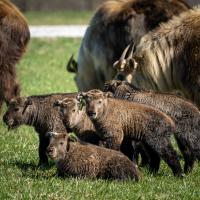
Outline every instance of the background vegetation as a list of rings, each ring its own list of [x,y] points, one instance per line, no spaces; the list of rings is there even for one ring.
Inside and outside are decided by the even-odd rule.
[[[37,169],[38,159],[38,138],[33,128],[25,126],[13,131],[8,132],[7,127],[3,124],[1,114],[0,123],[0,189],[0,199],[24,199],[57,199],[71,199],[75,200],[90,199],[106,200],[113,199],[119,200],[140,199],[177,199],[193,199],[198,200],[200,196],[200,188],[199,190],[200,181],[199,177],[200,171],[200,166],[197,162],[193,172],[182,179],[175,178],[168,167],[162,162],[161,168],[156,176],[152,176],[146,171],[142,169],[142,179],[139,183],[127,182],[122,183],[114,181],[92,180],[82,180],[73,178],[67,179],[63,179],[56,177],[56,170],[53,162],[48,169]],[[32,39],[27,53],[17,67],[22,89],[22,95],[41,94],[55,92],[69,92],[76,91],[76,87],[73,79],[73,75],[66,72],[65,67],[67,61],[72,52],[77,52],[80,44],[81,39],[68,39]],[[4,112],[6,108],[4,105]]]
[[[24,13],[30,25],[68,25],[73,24],[71,25],[82,24],[88,24],[94,12],[90,11],[82,11],[76,12],[68,10],[66,11],[46,11],[42,12],[34,11],[29,11]]]

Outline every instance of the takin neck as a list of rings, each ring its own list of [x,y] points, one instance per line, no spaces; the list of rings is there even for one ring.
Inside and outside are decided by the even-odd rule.
[[[77,123],[77,125],[73,127],[73,129],[78,136],[83,134],[87,134],[85,133],[93,131],[95,132],[95,130],[94,126],[92,122],[85,112],[87,111],[82,111],[82,112],[79,123]]]
[[[51,115],[50,111],[47,113],[44,109],[44,105],[38,102],[34,102],[34,105],[32,109],[28,111],[29,113],[29,114],[26,120],[26,125],[33,126],[38,133],[44,132],[45,134],[48,131],[53,131],[53,121],[51,120],[52,123],[49,123]]]
[[[175,53],[173,47],[173,45],[169,42],[168,38],[163,38],[162,41],[158,40],[153,42],[152,43],[148,49],[142,52],[143,56],[142,60],[138,63],[138,67],[134,75],[134,77],[132,81],[132,84],[137,87],[157,91],[163,91],[165,92],[177,89],[179,88],[174,69],[174,59]]]

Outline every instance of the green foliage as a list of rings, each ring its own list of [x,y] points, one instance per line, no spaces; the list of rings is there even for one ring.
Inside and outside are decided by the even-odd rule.
[[[80,12],[67,10],[65,11],[42,11],[44,12],[31,11],[24,13],[25,17],[26,17],[29,24],[32,25],[59,25],[82,24],[88,24],[90,20],[93,15],[93,12],[91,11],[78,11]]]
[[[159,172],[156,176],[150,175],[146,170],[142,169],[142,179],[139,183],[95,180],[83,180],[72,178],[62,179],[56,176],[56,169],[52,161],[50,167],[45,169],[37,169],[38,159],[38,138],[33,128],[25,126],[13,131],[8,132],[6,127],[0,119],[0,185],[0,199],[28,199],[48,199],[52,199],[60,200],[67,199],[79,200],[90,199],[107,200],[114,199],[118,200],[141,199],[158,199],[156,200],[165,199],[193,199],[197,200],[200,196],[200,192],[199,185],[200,167],[197,162],[193,172],[182,179],[175,178],[166,164],[162,162]],[[66,72],[65,67],[68,59],[72,52],[77,53],[80,43],[80,39],[33,39],[23,59],[17,67],[22,87],[22,95],[40,94],[54,92],[69,92],[76,91],[76,87],[73,79],[73,75]]]

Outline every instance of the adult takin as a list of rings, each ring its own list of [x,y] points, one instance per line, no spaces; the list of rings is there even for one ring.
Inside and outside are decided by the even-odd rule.
[[[109,94],[103,92],[99,90],[92,90],[86,93],[80,93],[77,98],[85,100],[86,104],[86,111],[88,115],[92,121],[97,131],[107,147],[115,150],[119,150],[121,144],[124,138],[131,140],[141,141],[149,153],[150,157],[150,170],[153,172],[157,172],[159,168],[161,158],[165,161],[172,170],[175,176],[181,176],[182,171],[177,155],[176,151],[174,150],[170,140],[170,138],[173,133],[175,129],[175,125],[173,121],[170,117],[158,110],[146,105],[131,102],[124,100],[109,98]]]
[[[184,172],[188,172],[192,170],[194,163],[195,159],[200,159],[200,131],[199,133],[200,127],[200,113],[197,107],[193,104],[187,100],[172,94],[162,93],[140,89],[135,87],[126,81],[113,80],[106,83],[104,91],[112,92],[114,97],[124,99],[135,102],[152,106],[160,110],[169,116],[174,120],[176,127],[175,133],[174,135],[180,149],[183,155],[185,162]]]
[[[61,118],[59,110],[55,107],[53,105],[56,100],[63,98],[75,96],[78,94],[76,93],[61,93],[57,94],[40,95],[25,97],[18,97],[10,101],[8,108],[6,112],[3,117],[4,122],[7,124],[9,129],[14,129],[22,125],[26,125],[33,126],[38,134],[39,138],[39,165],[44,166],[48,164],[48,158],[46,154],[46,149],[49,143],[49,137],[48,132],[54,131],[65,132],[71,131],[66,129]]]
[[[71,142],[67,134],[57,133],[51,133],[50,143],[47,149],[47,152],[50,158],[52,158],[56,163],[58,171],[58,175],[63,176],[72,176],[84,178],[89,178],[93,179],[97,178],[108,179],[115,179],[121,181],[129,180],[138,181],[139,179],[139,172],[137,166],[124,155],[120,152],[90,144],[82,142]]]
[[[105,81],[111,80],[115,76],[116,72],[112,67],[113,63],[118,59],[127,45],[133,40],[137,45],[142,37],[148,32],[156,28],[162,22],[166,22],[174,16],[186,11],[190,8],[183,0],[119,0],[117,1],[107,1],[103,3],[95,13],[85,34],[79,51],[78,62],[74,60],[73,55],[69,60],[67,67],[68,71],[76,73],[75,80],[78,87],[79,91],[87,91],[90,89],[96,88],[103,89]]]
[[[16,65],[26,50],[27,45],[30,39],[30,34],[28,25],[26,20],[20,11],[12,3],[7,0],[1,0],[0,3],[0,60],[0,111],[4,100],[8,104],[11,99],[20,95],[20,87],[18,81],[16,77]]]
[[[185,97],[190,99],[197,104],[200,105],[200,92],[199,94],[200,86],[200,50],[200,8],[194,8],[183,13],[166,23],[161,24],[159,28],[147,34],[141,39],[140,43],[136,48],[135,53],[131,43],[124,51],[119,61],[115,63],[114,67],[119,71],[118,78],[120,74],[120,79],[126,80],[139,88],[151,89],[156,91],[167,92],[175,90],[181,91]]]

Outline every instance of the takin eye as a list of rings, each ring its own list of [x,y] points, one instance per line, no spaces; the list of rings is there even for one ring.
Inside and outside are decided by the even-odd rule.
[[[124,76],[122,74],[118,74],[120,75],[117,75],[117,80],[123,81],[124,80]]]
[[[14,111],[17,112],[19,111],[19,108],[15,108]]]
[[[75,108],[74,110],[73,108],[72,112],[76,112]]]
[[[61,147],[64,143],[62,142],[60,142]]]
[[[102,100],[100,100],[99,99],[98,104],[101,104],[102,102]]]

